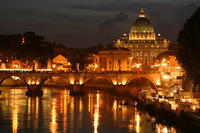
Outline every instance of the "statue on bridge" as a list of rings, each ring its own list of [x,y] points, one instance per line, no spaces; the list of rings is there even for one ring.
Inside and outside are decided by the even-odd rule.
[[[80,71],[79,66],[80,68],[80,64],[78,63],[76,63],[76,69],[75,69],[78,73]]]

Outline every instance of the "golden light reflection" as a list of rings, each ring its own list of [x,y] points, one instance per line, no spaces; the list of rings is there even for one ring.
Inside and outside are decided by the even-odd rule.
[[[12,112],[12,131],[13,133],[17,133],[18,127],[18,106],[15,102],[14,105]]]
[[[134,120],[133,116],[131,116],[130,121],[129,125],[128,123],[128,128],[130,132],[134,132],[134,126],[133,122],[134,124]]]
[[[82,112],[83,112],[83,102],[81,98],[79,101],[79,111]]]
[[[135,115],[136,127],[136,132],[139,133],[140,133],[140,116],[138,112],[137,111]]]
[[[28,116],[30,116],[31,112],[31,97],[28,97],[28,104],[27,102],[28,110]],[[29,120],[29,119],[28,118],[28,120]]]
[[[39,107],[39,97],[36,97],[36,119],[38,119]]]
[[[35,124],[35,128],[38,128],[38,121],[39,107],[39,97],[36,97],[35,102],[36,102],[35,105],[35,120],[36,118]]]
[[[63,113],[63,101],[64,103],[63,99],[63,95],[61,95],[60,98],[61,99],[60,102],[60,113]]]
[[[167,127],[164,127],[163,129],[163,133],[168,133],[168,131]]]
[[[173,127],[169,128],[165,126],[160,124],[156,124],[156,132],[159,133],[176,133],[176,131]]]
[[[28,106],[27,111],[28,109],[27,113],[28,111],[27,121],[28,119],[28,126],[29,128],[31,124],[29,124],[31,119],[31,112],[32,110],[31,105],[32,101],[31,103],[31,97],[28,97],[27,106]]]
[[[27,99],[23,99],[25,103],[20,99],[23,91],[13,89],[11,94],[13,99],[11,111],[12,132],[15,133],[20,132],[22,128],[34,129],[34,132],[38,131],[40,126],[44,126],[48,128],[49,132],[53,133],[57,133],[60,129],[64,132],[77,132],[85,128],[85,124],[89,124],[90,128],[90,132],[96,133],[100,133],[99,127],[108,123],[117,128],[128,128],[128,132],[134,132],[141,133],[147,131],[162,133],[176,133],[176,129],[157,124],[154,119],[149,122],[150,118],[148,118],[142,113],[138,111],[133,107],[122,105],[128,100],[119,99],[115,97],[104,96],[104,93],[98,92],[93,92],[88,94],[86,99],[77,97],[69,97],[69,90],[59,90],[60,95],[52,96],[48,96],[49,100],[43,100],[38,97],[30,98],[32,97],[27,97]],[[23,106],[26,106],[25,113],[23,111],[22,104],[23,102]],[[48,123],[43,123],[45,119],[49,119]],[[17,95],[12,95],[20,92],[20,97]],[[90,122],[84,121],[89,117]],[[85,111],[87,112],[87,116],[85,116]],[[42,120],[39,116],[43,116]],[[106,116],[101,115],[103,110],[103,114]],[[88,115],[88,110],[90,112]],[[47,111],[47,115],[45,114]],[[23,125],[25,121],[25,125]],[[156,124],[156,128],[154,128]],[[47,97],[47,95],[44,96]]]
[[[83,101],[80,97],[79,102],[79,111],[80,113],[79,117],[79,121],[80,123],[78,125],[80,129],[82,127],[82,123],[83,113]]]
[[[75,111],[75,98],[73,97],[71,97],[70,104],[70,112],[69,113],[71,114],[70,121],[69,119],[70,123],[69,124],[71,128],[70,127],[70,132],[73,132],[74,130],[75,125],[74,127],[75,123],[76,125],[75,120],[75,115],[74,117]]]
[[[64,132],[66,132],[67,128],[67,125],[66,127],[67,123],[67,104],[69,101],[68,102],[69,98],[68,100],[69,94],[66,89],[65,91],[64,89],[63,98],[63,107],[64,105],[63,110],[63,127],[65,127],[63,131]]]
[[[90,94],[89,92],[88,97],[88,111],[91,113],[93,113],[93,94]]]
[[[94,113],[94,124],[93,122],[94,129],[94,133],[98,133],[99,119],[99,105],[100,95],[98,92],[96,95],[96,103]]]
[[[126,119],[127,111],[127,106],[122,105],[118,106],[121,108],[122,116],[122,120],[125,120]],[[122,100],[122,104],[123,104],[127,101],[124,100]]]
[[[116,123],[117,117],[117,100],[114,100],[113,105],[114,117],[113,115],[114,119],[113,117],[115,123]]]
[[[13,133],[17,133],[18,131],[18,125],[19,127],[18,118],[19,109],[18,104],[18,100],[15,96],[16,93],[21,92],[21,91],[14,89],[12,89],[11,92],[11,94],[14,94],[14,98],[12,99],[13,101],[12,108],[13,106],[12,111],[12,131]]]
[[[57,124],[56,120],[57,118],[56,105],[56,101],[58,101],[54,98],[53,97],[51,104],[52,104],[51,111],[51,118],[50,127],[51,133],[57,133]]]

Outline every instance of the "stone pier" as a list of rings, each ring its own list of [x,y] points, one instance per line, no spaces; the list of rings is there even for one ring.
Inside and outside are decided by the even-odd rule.
[[[43,92],[39,86],[40,85],[29,85],[28,87],[28,91],[26,93],[27,96],[42,96],[43,94]]]
[[[75,95],[80,96],[85,94],[85,92],[82,87],[82,86],[78,84],[74,84],[72,87],[72,89],[70,91],[70,95],[73,96],[77,96]]]

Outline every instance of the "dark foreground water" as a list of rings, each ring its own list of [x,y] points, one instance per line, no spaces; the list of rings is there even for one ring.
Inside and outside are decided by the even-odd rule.
[[[4,91],[0,97],[0,133],[137,133],[178,133],[175,128],[159,124],[155,122],[155,119],[147,115],[146,113],[138,111],[134,106],[135,102],[133,100],[128,102],[132,104],[128,106],[123,106],[124,99],[115,97],[108,94],[104,92],[96,91],[92,91],[87,94],[83,97],[71,97],[69,94],[69,90],[61,89],[52,89],[44,88],[44,96],[42,97],[31,98],[25,96],[25,88],[0,88]]]

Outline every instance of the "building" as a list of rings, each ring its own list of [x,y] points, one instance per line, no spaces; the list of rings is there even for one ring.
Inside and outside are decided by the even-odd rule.
[[[154,68],[153,69],[157,70],[162,73],[161,74],[163,80],[171,80],[174,81],[170,83],[175,83],[176,81],[180,81],[185,73],[184,69],[181,66],[178,61],[176,57],[176,51],[172,50],[170,50],[165,52],[164,52],[158,55],[157,59],[158,59],[156,63],[150,67]]]
[[[41,65],[37,59],[35,60],[23,60],[15,58],[8,58],[0,60],[0,67],[1,71],[3,69],[31,69],[35,68],[33,69],[38,69]]]
[[[87,71],[98,71],[98,56],[99,58],[98,54],[90,54],[85,57],[86,62],[90,62],[89,63],[86,68]]]
[[[21,69],[22,62],[20,61],[22,60],[11,60],[9,66],[10,64],[10,68],[13,69]]]
[[[70,65],[72,64],[68,61],[69,60],[62,55],[60,54],[58,55],[54,58],[52,60],[52,69],[55,70],[65,70],[65,71],[70,69]]]
[[[141,63],[143,67],[149,67],[156,61],[157,55],[158,55],[163,52],[168,50],[169,41],[161,37],[161,35],[156,33],[154,30],[154,28],[150,21],[147,19],[146,14],[145,14],[143,9],[141,9],[141,10],[138,17],[133,23],[131,26],[131,29],[129,34],[125,34],[121,37],[115,41],[114,46],[120,48],[126,48],[130,50],[131,50],[131,52],[133,59],[137,61],[137,63]]]
[[[99,51],[98,58],[97,56],[98,60],[98,64],[97,66],[99,71],[130,71],[132,70],[133,62],[132,58],[131,57],[131,51],[126,49],[110,49],[112,50],[107,50]]]
[[[161,72],[162,80],[163,82],[167,81],[169,85],[166,85],[170,87],[173,86],[181,86],[182,84],[182,76],[184,75],[184,71],[183,69],[178,62],[175,56],[173,55],[169,55],[171,56],[163,57],[164,58],[160,59],[159,64],[159,71]]]

